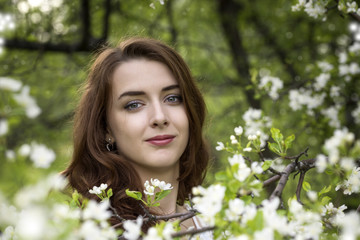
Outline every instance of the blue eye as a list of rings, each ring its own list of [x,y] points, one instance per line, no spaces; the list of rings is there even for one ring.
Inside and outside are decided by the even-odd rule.
[[[142,103],[138,102],[128,102],[130,103],[126,104],[124,108],[129,111],[132,111],[137,109],[141,107],[142,105]]]
[[[182,101],[182,97],[178,95],[172,95],[168,96],[165,100],[166,102],[173,103],[181,103]]]

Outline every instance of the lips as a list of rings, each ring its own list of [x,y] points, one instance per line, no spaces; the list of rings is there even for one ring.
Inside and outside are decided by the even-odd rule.
[[[158,146],[164,146],[170,143],[174,140],[175,136],[173,135],[160,135],[153,137],[146,140],[146,142],[147,142],[153,145]]]

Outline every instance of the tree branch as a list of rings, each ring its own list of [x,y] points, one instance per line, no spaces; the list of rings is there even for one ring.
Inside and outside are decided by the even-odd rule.
[[[111,0],[104,0],[105,14],[104,12],[103,21],[103,26],[102,39],[105,40],[108,38],[109,28],[109,23],[111,12]]]
[[[250,85],[252,85],[251,81],[250,70],[250,65],[247,53],[243,45],[242,37],[236,23],[237,23],[236,19],[238,18],[239,10],[241,9],[241,5],[239,3],[232,0],[218,0],[218,6],[217,8],[220,19],[221,24],[224,34],[225,39],[227,40],[230,51],[233,61],[232,61],[240,79],[245,82],[241,84]],[[261,105],[260,101],[254,97],[255,95],[254,90],[250,88],[245,88],[245,93],[248,103],[254,108],[260,109]]]
[[[304,171],[306,171],[310,169],[315,167],[315,165],[316,159],[308,159],[301,161],[296,164],[296,162],[293,162],[286,166],[281,176],[278,184],[273,192],[270,197],[270,199],[272,199],[276,197],[281,197],[281,195],[283,191],[288,180],[289,175],[293,172],[297,170]]]
[[[82,29],[82,34],[81,45],[85,46],[88,45],[88,41],[90,41],[91,37],[91,24],[90,13],[90,9],[89,2],[91,1],[86,0],[82,0],[81,3],[81,11]]]
[[[177,33],[174,21],[173,14],[173,1],[166,1],[165,5],[166,9],[167,16],[169,23],[170,27],[171,41],[172,45],[175,45],[177,43],[177,39],[178,33]]]

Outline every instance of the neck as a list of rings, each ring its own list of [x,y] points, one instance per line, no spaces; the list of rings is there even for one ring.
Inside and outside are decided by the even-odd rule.
[[[156,214],[161,215],[167,215],[172,214],[176,212],[176,204],[178,193],[179,187],[179,183],[177,179],[179,175],[179,165],[174,168],[165,170],[136,169],[143,184],[147,179],[150,183],[151,178],[161,180],[159,181],[164,181],[171,184],[173,188],[170,193],[163,199],[159,201],[160,205],[159,207],[153,207],[151,210],[155,212]]]

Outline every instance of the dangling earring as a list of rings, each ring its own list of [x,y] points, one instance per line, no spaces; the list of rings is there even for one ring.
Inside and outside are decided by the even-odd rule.
[[[113,146],[111,142],[111,138],[109,138],[106,145],[106,149],[110,152],[113,150]]]

